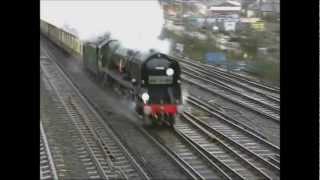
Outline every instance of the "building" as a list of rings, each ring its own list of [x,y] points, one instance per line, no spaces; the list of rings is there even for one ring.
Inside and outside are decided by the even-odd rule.
[[[177,5],[173,4],[166,3],[162,3],[162,8],[164,12],[164,15],[167,16],[171,16],[176,17],[177,14],[179,10],[179,7]]]
[[[200,28],[211,29],[215,31],[236,31],[236,27],[238,22],[239,22],[241,10],[241,4],[234,0],[233,1],[227,0],[201,0],[193,1],[181,0],[179,1],[175,1],[175,7],[181,7],[175,9],[176,14],[177,12],[182,15],[178,17],[184,18],[185,21],[189,23],[196,28]],[[167,15],[175,15],[175,13],[170,12],[170,9],[166,7]],[[192,12],[186,10],[195,9],[197,10]]]
[[[228,17],[226,18],[233,17],[239,17],[241,11],[241,7],[240,3],[239,3],[235,1],[226,1],[224,2],[218,3],[209,5],[208,10],[208,16],[211,17],[222,17],[220,18]]]
[[[279,17],[280,15],[280,4],[279,0],[259,0],[249,5],[248,6],[247,13],[247,17],[269,17],[267,16]]]
[[[199,15],[206,16],[207,12],[207,6],[203,3],[199,1],[200,2],[193,3],[192,5],[197,11]]]
[[[257,31],[264,31],[265,29],[265,22],[259,18],[240,18],[240,20],[239,25],[243,27],[241,28],[244,29],[249,26],[250,27],[256,30]]]
[[[208,3],[207,16],[208,17],[212,19],[214,19],[213,27],[219,29],[219,31],[236,31],[236,25],[239,20],[241,11],[241,5],[239,2],[235,1],[213,1],[210,3]]]

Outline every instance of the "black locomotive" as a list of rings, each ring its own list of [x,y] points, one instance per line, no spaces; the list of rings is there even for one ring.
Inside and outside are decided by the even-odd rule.
[[[135,111],[142,116],[146,124],[160,124],[165,123],[171,126],[175,123],[175,119],[182,109],[182,100],[180,82],[180,68],[179,63],[166,55],[162,53],[152,50],[145,52],[138,51],[126,48],[117,40],[111,39],[108,34],[101,39],[91,42],[85,42],[83,45],[83,61],[85,68],[86,68],[104,82],[115,87],[122,94],[130,98],[135,104]]]

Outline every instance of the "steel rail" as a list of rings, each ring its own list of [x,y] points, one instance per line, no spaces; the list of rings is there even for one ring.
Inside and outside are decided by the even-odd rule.
[[[222,75],[227,76],[249,84],[253,86],[267,90],[271,92],[279,94],[280,90],[279,88],[258,82],[255,81],[243,76],[242,75],[229,72],[228,73],[217,68],[217,67],[210,65],[206,64],[196,63],[195,60],[193,60],[189,58],[184,57],[168,56],[170,57],[181,62],[182,62],[196,66],[210,72],[222,74]]]
[[[160,132],[147,132],[156,139],[164,146],[172,152],[190,169],[195,172],[199,175],[200,179],[210,179],[214,178],[211,175],[218,173],[220,178],[227,179],[232,179],[229,174],[225,172],[225,169],[223,169],[215,163],[220,163],[217,161],[209,157],[201,150],[197,147],[178,131],[174,127],[173,131],[168,129],[171,138],[166,137],[165,135]],[[173,144],[168,145],[168,144],[164,142],[164,139],[171,139],[176,137],[178,141]],[[234,172],[233,177],[237,177],[237,179],[243,179],[242,177],[235,173]]]
[[[189,69],[187,70],[192,72],[191,73],[186,71],[184,71],[185,75],[186,73],[187,75],[205,82],[216,87],[218,87],[224,90],[226,90],[248,101],[261,106],[265,108],[273,111],[278,114],[279,114],[279,107],[263,102],[259,99],[259,100],[253,97],[247,95],[235,90],[232,88],[223,84],[220,82],[215,82],[210,79],[206,77],[204,77],[199,73],[196,71]],[[194,75],[197,74],[199,75]]]
[[[185,120],[186,120],[194,124],[194,125],[198,124],[203,127],[216,137],[219,141],[239,156],[248,162],[251,166],[256,168],[265,175],[270,177],[279,176],[280,171],[280,167],[277,166],[268,161],[263,157],[258,154],[257,154],[252,150],[247,148],[225,135],[221,132],[208,125],[193,115],[187,112],[184,113]],[[264,165],[263,166],[265,170],[260,170],[261,165]],[[239,154],[237,153],[235,152],[239,152]],[[264,174],[267,173],[268,175]],[[247,158],[244,157],[246,156]]]
[[[251,107],[252,106],[249,106],[238,99],[233,99],[228,96],[225,95],[214,91],[210,88],[207,87],[207,86],[197,83],[192,80],[182,77],[182,81],[183,80],[191,84],[193,84],[200,88],[205,90],[211,93],[218,95],[218,96],[231,102],[239,105],[242,106],[251,111],[259,114],[275,122],[280,124],[279,115],[272,115],[263,111],[263,110]]]
[[[42,145],[41,140],[43,141],[43,145],[44,151],[43,150],[42,152],[40,148],[40,153],[43,152],[45,155],[48,162],[49,168],[48,166],[51,176],[50,175],[46,176],[42,175],[45,173],[43,171],[42,173],[42,168],[44,168],[40,163],[40,178],[41,180],[51,178],[53,178],[53,180],[58,180],[58,176],[55,165],[53,161],[53,158],[50,151],[49,144],[48,144],[46,135],[41,121],[40,122],[40,145],[41,143]]]
[[[280,148],[263,138],[262,139],[260,134],[259,136],[259,133],[254,131],[254,130],[247,126],[241,123],[229,116],[223,113],[216,110],[206,103],[205,103],[197,98],[191,96],[190,95],[186,101],[195,106],[215,117],[221,122],[233,128],[234,128],[248,136],[253,138],[257,140],[261,143],[263,144],[274,151],[276,154],[280,154]]]
[[[60,73],[60,74],[68,84],[75,93],[74,95],[76,96],[85,104],[86,108],[88,108],[90,112],[94,114],[95,118],[96,121],[100,123],[113,139],[119,147],[124,155],[132,166],[133,165],[143,179],[149,179],[148,175],[144,172],[140,165],[137,164],[137,163],[121,143],[120,141],[111,130],[112,129],[107,128],[107,127],[100,116],[96,113],[94,109],[81,94],[79,91],[68,77],[54,61],[52,61],[55,65]],[[95,134],[91,127],[91,133],[96,135],[95,136],[96,140],[97,139],[101,146],[105,145],[105,142],[102,141],[100,135],[96,133]],[[86,117],[86,113],[80,111],[81,116],[88,120],[91,118]],[[123,171],[115,167],[111,166],[115,169],[118,169],[118,172],[121,172],[123,178],[124,177],[125,179],[125,173],[122,172]],[[78,112],[80,108],[76,108]],[[101,147],[104,148],[106,147]]]
[[[258,167],[251,161],[245,158],[228,145],[226,145],[220,137],[214,135],[204,128],[202,126],[185,114],[182,114],[183,119],[184,120],[180,122],[177,128],[185,136],[203,151],[205,151],[208,157],[214,158],[225,165],[221,168],[229,167],[227,172],[231,171],[237,174],[244,179],[251,177],[251,179],[253,174],[255,178],[271,179],[265,172],[261,171],[259,167]],[[190,124],[191,126],[186,125]]]
[[[258,98],[264,98],[267,100],[273,102],[271,103],[279,104],[280,102],[279,98],[266,94],[266,92],[261,92],[260,90],[254,89],[249,86],[239,83],[227,77],[221,75],[217,73],[213,74],[213,73],[211,74],[206,71],[202,70],[201,68],[197,68],[194,66],[187,65],[183,65],[183,67],[189,70],[198,71],[196,72],[202,75],[200,76],[205,76],[203,77],[207,78],[216,83],[219,83],[224,86],[232,88],[234,87],[230,87],[230,84],[232,84],[232,86],[236,86],[242,90],[244,90],[251,93],[256,94],[261,97]]]

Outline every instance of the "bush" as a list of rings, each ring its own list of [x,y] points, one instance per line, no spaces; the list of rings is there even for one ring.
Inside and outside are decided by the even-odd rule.
[[[264,20],[268,22],[277,22],[277,18],[279,18],[275,15],[269,14],[267,14],[263,17],[263,21]]]
[[[192,59],[199,59],[204,60],[205,58],[205,54],[209,52],[215,52],[218,50],[217,49],[214,45],[214,44],[213,40],[209,39],[204,41],[198,40],[198,39],[186,36],[179,36],[169,31],[163,31],[162,36],[163,38],[167,38],[172,40],[173,49],[175,47],[175,43],[180,43],[184,44],[184,52],[185,56],[187,56]]]
[[[280,68],[279,63],[272,62],[264,60],[258,60],[260,61],[255,61],[251,62],[246,71],[259,77],[266,80],[274,82],[275,84],[279,84],[280,80]]]

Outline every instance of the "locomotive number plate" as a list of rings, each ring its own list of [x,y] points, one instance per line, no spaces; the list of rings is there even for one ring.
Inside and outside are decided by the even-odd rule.
[[[173,80],[173,77],[171,76],[149,76],[148,82],[150,83],[148,84],[172,84]]]

